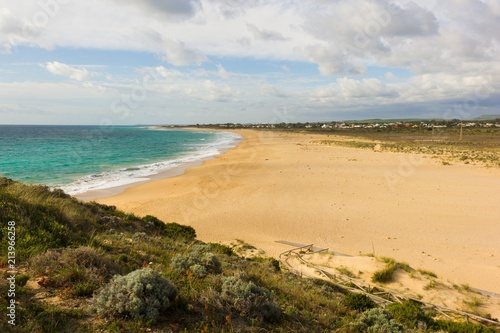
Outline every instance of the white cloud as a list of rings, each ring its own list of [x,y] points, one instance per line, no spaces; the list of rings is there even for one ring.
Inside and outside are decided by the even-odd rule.
[[[0,43],[0,54],[6,54],[11,53],[12,47],[12,45],[8,43]]]
[[[83,85],[84,87],[89,89],[95,92],[100,93],[104,93],[108,92],[108,88],[107,88],[104,86],[96,84],[94,84],[90,82],[85,82]]]
[[[183,74],[177,70],[169,69],[166,68],[162,66],[158,66],[153,69],[155,73],[159,74],[162,78],[169,80],[173,80],[178,78],[182,76]],[[152,78],[155,76],[150,73],[149,71],[148,75]]]
[[[171,64],[178,66],[186,66],[192,64],[199,64],[206,61],[206,57],[198,51],[197,51],[186,46],[183,42],[171,40],[164,40],[164,59]]]
[[[226,85],[219,85],[214,82],[210,80],[205,80],[203,84],[199,86],[199,91],[190,91],[191,94],[197,97],[205,100],[221,102],[228,102],[232,100],[236,97],[236,93],[233,89]]]
[[[345,74],[352,75],[364,75],[366,66],[374,64],[381,66],[402,66],[419,72],[430,71],[451,62],[455,65],[466,60],[493,61],[498,55],[500,40],[498,1],[462,1],[454,3],[420,0],[399,2],[398,6],[381,0],[323,1],[295,1],[191,0],[162,1],[158,0],[132,1],[107,1],[89,0],[61,5],[57,15],[38,31],[39,36],[32,36],[23,43],[48,47],[77,47],[142,51],[164,54],[164,60],[176,66],[200,64],[213,56],[222,57],[234,56],[311,62],[317,64],[321,75]],[[18,36],[17,44],[21,44],[23,17],[29,20],[43,9],[24,6],[13,0],[5,0],[7,7],[1,10],[0,31]],[[279,47],[261,43],[252,43],[251,37],[257,41],[280,41]],[[10,43],[5,37],[0,42],[3,52],[8,52]],[[158,19],[158,15],[167,15],[169,18]]]
[[[404,36],[408,37],[413,36],[419,36],[436,35],[438,32],[439,24],[434,14],[413,2],[408,3],[405,7],[393,6],[386,6],[388,4],[376,1],[376,8],[372,14],[371,18],[379,25],[381,29],[380,34],[386,36]],[[373,21],[364,27],[368,32],[370,24],[375,24]]]
[[[318,87],[310,91],[309,100],[313,105],[335,108],[339,111],[343,110],[354,114],[371,110],[377,118],[382,114],[386,114],[391,110],[402,116],[406,113],[413,116],[469,119],[484,113],[495,112],[495,108],[491,109],[490,103],[495,105],[500,85],[494,82],[491,76],[478,75],[464,76],[452,74],[435,73],[418,75],[404,81],[398,80],[387,84],[375,78],[357,80],[345,77],[337,79],[335,83]]]
[[[228,79],[231,75],[221,64],[217,64],[216,66],[217,70],[208,70],[201,68],[195,71],[195,75],[198,76],[210,76],[217,77],[223,79]]]
[[[146,105],[160,112],[165,104],[176,106],[177,110],[188,108],[217,110],[217,115],[233,114],[233,110],[272,110],[274,103],[284,98],[298,118],[312,116],[318,109],[333,110],[342,107],[346,110],[366,108],[383,111],[393,105],[415,110],[411,103],[443,105],[474,94],[476,89],[486,84],[492,92],[500,90],[500,6],[497,0],[463,0],[452,2],[429,0],[386,1],[382,0],[298,1],[264,0],[149,0],[139,1],[99,0],[73,1],[60,5],[57,13],[38,29],[27,30],[26,22],[33,21],[33,16],[46,14],[38,2],[3,0],[0,10],[0,53],[13,54],[5,58],[15,61],[16,46],[46,49],[54,61],[43,65],[50,73],[86,83],[81,85],[89,93],[103,94],[126,93],[144,85],[150,94]],[[64,53],[69,49],[77,50],[92,57],[87,63],[99,64],[99,52],[113,50],[127,55],[113,68],[99,70],[78,64],[76,58],[69,66]],[[122,66],[127,56],[135,61],[130,67]],[[7,74],[9,80],[17,80],[16,74]],[[30,71],[18,69],[22,75]]]
[[[392,81],[396,79],[397,78],[395,74],[391,72],[388,72],[384,74],[384,76],[387,80]]]
[[[365,79],[361,80],[357,80],[346,78],[339,78],[338,83],[341,91],[344,97],[349,98],[359,98],[376,97],[393,98],[398,96],[399,94],[396,90],[387,85],[383,84],[380,80],[373,78]]]
[[[70,78],[79,81],[83,81],[87,79],[89,75],[88,69],[78,69],[56,61],[52,62],[48,62],[45,66],[46,69],[53,74]]]
[[[217,72],[214,74],[222,78],[227,79],[230,75],[230,73],[226,71],[224,67],[220,64],[217,64]]]
[[[319,88],[313,91],[311,95],[312,100],[321,103],[359,103],[365,101],[374,101],[386,103],[387,101],[396,99],[399,95],[398,88],[394,85],[387,85],[381,82],[380,80],[373,78],[358,80],[342,77],[337,80],[335,84],[325,87]]]
[[[346,57],[344,51],[338,47],[332,47],[323,43],[321,44],[307,46],[300,49],[302,55],[309,61],[317,64],[320,74],[328,76],[343,73],[354,75],[361,75],[365,73],[366,69],[364,64],[354,56],[355,57]]]
[[[355,0],[347,2],[325,3],[311,11],[306,9],[304,13],[306,21],[302,28],[320,41],[300,49],[305,58],[317,64],[321,74],[326,75],[342,74],[363,75],[365,65],[375,62],[383,65],[385,59],[391,56],[394,48],[398,48],[402,41],[409,38],[424,39],[428,40],[429,36],[437,35],[439,26],[438,22],[434,14],[412,2],[403,7],[379,0]]]
[[[28,40],[27,39],[29,31],[25,28],[25,24],[22,20],[15,16],[13,14],[8,8],[0,8],[0,53],[6,54],[11,53],[12,49],[18,45],[23,44],[27,44]]]
[[[101,93],[95,90],[89,89],[78,83],[69,82],[61,83],[50,83],[27,81],[22,82],[6,83],[0,83],[0,113],[3,123],[25,124],[99,124],[100,120],[107,116],[107,112],[111,113],[111,100]],[[98,109],[92,112],[96,105],[100,105]],[[76,99],[80,103],[73,103]]]
[[[212,5],[217,13],[224,19],[234,19],[239,16],[244,15],[247,9],[260,5],[265,2],[261,0],[209,0],[208,3]]]
[[[129,0],[115,0],[117,4],[126,4],[144,11],[149,15],[161,15],[165,16],[170,19],[175,18],[181,19],[184,18],[188,18],[194,16],[201,6],[201,0],[170,0],[166,1],[160,0],[143,0],[139,1]]]
[[[261,85],[260,89],[262,93],[268,95],[283,98],[289,97],[289,94],[281,90],[280,90],[273,86],[268,84],[265,84]]]
[[[288,38],[286,38],[280,33],[264,29],[262,30],[258,29],[255,25],[251,24],[247,24],[247,27],[250,33],[253,35],[254,39],[258,40],[267,41],[284,41]]]
[[[7,8],[0,8],[0,33],[5,34],[20,34],[22,31],[22,22],[12,14],[12,12]]]

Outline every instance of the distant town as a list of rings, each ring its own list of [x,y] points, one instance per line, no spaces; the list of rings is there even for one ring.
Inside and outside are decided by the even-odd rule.
[[[498,118],[483,120],[468,120],[452,119],[448,120],[442,119],[433,119],[429,120],[421,119],[411,119],[389,120],[376,119],[364,120],[340,121],[321,122],[273,123],[249,123],[245,124],[237,123],[211,124],[199,124],[193,125],[193,127],[206,128],[223,128],[240,129],[244,128],[261,129],[297,129],[320,130],[365,129],[394,129],[401,128],[426,129],[431,130],[434,128],[455,128],[459,127],[468,128],[500,128],[500,115]]]

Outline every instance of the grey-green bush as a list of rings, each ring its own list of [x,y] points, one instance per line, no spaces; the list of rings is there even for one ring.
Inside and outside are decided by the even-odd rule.
[[[344,300],[344,304],[345,304],[350,308],[361,312],[376,307],[376,303],[367,296],[363,294],[357,293],[349,293],[345,295]]]
[[[54,287],[72,287],[78,284],[94,285],[98,288],[104,282],[109,280],[113,275],[122,273],[123,269],[115,262],[110,259],[104,252],[91,247],[82,246],[77,248],[71,248],[55,249],[49,250],[44,253],[36,255],[30,258],[28,262],[31,273],[36,277],[43,276],[47,277],[46,285]]]
[[[170,307],[178,292],[177,288],[168,280],[161,275],[150,268],[144,268],[132,272],[124,276],[116,276],[98,293],[93,298],[91,304],[91,308],[99,315],[103,317],[128,318],[137,320],[142,319],[153,322],[157,321],[161,312]]]
[[[427,314],[426,314],[422,308],[422,304],[412,301],[405,301],[407,302],[390,304],[386,309],[393,315],[394,319],[408,328],[429,327],[433,321],[431,317]]]
[[[256,318],[262,321],[275,321],[279,319],[281,314],[281,310],[273,300],[273,295],[269,290],[250,281],[246,281],[240,277],[231,276],[224,278],[220,294],[215,295],[216,301],[224,308],[246,318]]]
[[[189,252],[185,254],[178,254],[173,258],[170,266],[172,270],[180,274],[184,274],[187,272],[191,272],[195,277],[202,278],[209,274],[217,274],[221,272],[221,264],[217,257],[210,251],[210,246],[207,244],[198,244],[193,246]]]
[[[384,309],[378,308],[375,308],[364,311],[357,321],[352,324],[352,326],[355,330],[355,332],[380,333],[403,333],[404,331],[403,327],[393,319],[390,312]]]

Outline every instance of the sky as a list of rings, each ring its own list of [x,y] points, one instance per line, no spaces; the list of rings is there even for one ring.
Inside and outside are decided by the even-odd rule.
[[[2,0],[0,4],[0,124],[94,124],[117,125],[152,124],[265,123],[332,121],[380,118],[427,118],[468,119],[487,114],[500,114],[500,0],[393,0],[98,0]]]

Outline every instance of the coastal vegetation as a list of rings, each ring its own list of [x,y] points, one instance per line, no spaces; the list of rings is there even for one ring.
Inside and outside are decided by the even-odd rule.
[[[8,237],[7,221],[15,221],[16,325],[12,326],[5,318],[0,321],[0,332],[334,332],[495,332],[494,328],[468,323],[444,320],[431,311],[422,308],[420,304],[409,302],[381,309],[366,295],[356,295],[326,281],[315,279],[302,279],[287,271],[274,258],[240,256],[229,246],[198,241],[193,228],[175,223],[165,223],[152,216],[140,217],[122,212],[112,206],[82,202],[60,191],[41,186],[30,186],[0,177],[0,236],[2,246],[6,246]],[[7,297],[9,269],[5,247],[1,252],[0,306],[5,309],[10,301]],[[387,266],[405,269],[406,265],[387,259]]]
[[[444,165],[450,165],[454,163],[473,164],[490,167],[500,167],[500,117],[486,120],[473,120],[467,121],[455,119],[448,120],[440,119],[393,119],[389,120],[377,119],[361,121],[302,123],[260,124],[221,124],[198,126],[217,129],[226,128],[236,129],[241,128],[250,128],[260,130],[269,130],[285,132],[302,132],[331,135],[331,139],[313,141],[320,144],[366,149],[374,149],[380,151],[419,154],[427,155]]]
[[[321,144],[364,149],[372,149],[376,151],[382,151],[403,153],[422,154],[428,155],[435,159],[439,159],[443,165],[450,165],[454,162],[483,165],[489,167],[500,167],[500,145],[493,147],[485,147],[481,145],[472,145],[471,142],[454,142],[448,139],[424,140],[419,140],[405,141],[400,138],[401,141],[379,141],[381,140],[372,141],[367,139],[341,140],[320,140],[316,142]]]
[[[392,258],[384,257],[377,258],[377,259],[386,263],[385,267],[375,272],[372,277],[372,282],[378,282],[383,283],[392,282],[394,274],[397,269],[401,269],[405,271],[410,272],[413,270],[407,263],[403,263],[397,262]]]

